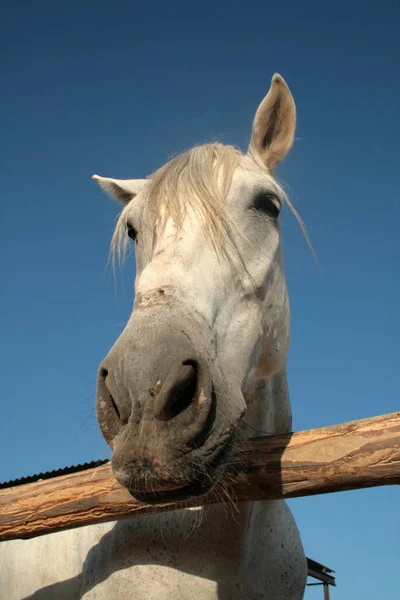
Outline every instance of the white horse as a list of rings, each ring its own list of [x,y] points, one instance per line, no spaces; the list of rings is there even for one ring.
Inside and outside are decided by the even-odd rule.
[[[228,485],[232,465],[231,450],[237,440],[256,432],[283,433],[291,431],[291,414],[285,367],[289,345],[290,312],[283,266],[279,217],[286,195],[274,178],[274,170],[293,144],[295,128],[295,104],[287,85],[279,75],[274,75],[269,91],[256,112],[249,149],[245,155],[231,147],[213,143],[196,147],[174,158],[146,180],[118,180],[93,176],[104,189],[124,205],[114,236],[113,249],[120,253],[128,236],[134,240],[137,268],[134,309],[125,329],[100,367],[97,394],[97,414],[102,433],[113,450],[112,465],[115,478],[138,498],[151,503],[192,497]],[[296,524],[284,500],[240,503],[225,505],[214,505],[82,528],[33,539],[0,544],[1,599],[170,600],[239,600],[250,599],[291,600],[303,598],[307,572],[306,561]]]

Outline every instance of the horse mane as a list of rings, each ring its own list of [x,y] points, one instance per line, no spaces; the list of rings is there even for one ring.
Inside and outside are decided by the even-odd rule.
[[[286,202],[294,214],[307,238],[304,226],[298,214],[289,201],[286,194],[275,178],[270,175],[248,155],[244,155],[235,147],[216,142],[196,146],[176,156],[148,177],[148,183],[140,194],[143,201],[143,219],[146,224],[146,230],[152,239],[147,241],[154,244],[155,236],[162,231],[168,219],[172,218],[177,235],[181,229],[188,211],[193,211],[201,220],[207,239],[218,257],[224,256],[234,263],[241,263],[232,233],[243,236],[236,224],[227,211],[226,200],[235,170],[239,167],[248,171],[258,171],[268,178],[271,189],[278,195],[282,202]],[[129,212],[136,198],[133,198],[124,208],[119,217],[111,243],[111,253],[113,260],[123,260],[128,246],[127,223]]]

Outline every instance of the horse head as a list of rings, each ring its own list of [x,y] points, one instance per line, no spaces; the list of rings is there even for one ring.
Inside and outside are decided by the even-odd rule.
[[[184,499],[207,492],[218,482],[229,460],[234,438],[247,405],[243,392],[251,374],[259,379],[266,379],[284,367],[289,346],[290,324],[289,304],[283,266],[279,217],[286,195],[274,177],[275,166],[283,159],[293,143],[296,117],[295,104],[285,81],[275,74],[269,91],[256,112],[248,152],[243,154],[233,147],[215,143],[195,147],[174,158],[145,180],[120,180],[94,176],[103,189],[124,205],[113,239],[114,251],[121,252],[130,238],[134,244],[136,261],[135,298],[132,314],[124,330],[100,365],[97,390],[97,416],[103,435],[112,449],[112,467],[116,479],[136,497],[150,503]]]

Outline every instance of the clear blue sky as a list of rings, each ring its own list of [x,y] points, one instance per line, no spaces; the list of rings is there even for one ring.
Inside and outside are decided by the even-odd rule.
[[[222,2],[20,2],[3,6],[1,29],[1,265],[2,291],[0,299],[1,359],[0,481],[108,456],[94,417],[96,367],[122,329],[132,309],[134,265],[130,260],[114,285],[112,273],[104,267],[118,206],[103,195],[89,177],[94,173],[118,177],[144,177],[163,163],[170,154],[215,138],[246,148],[254,111],[268,89],[271,75],[278,70],[290,85],[299,110],[296,144],[279,172],[308,227],[324,273],[319,272],[289,211],[285,210],[283,228],[287,275],[291,297],[293,322],[289,370],[295,429],[311,428],[399,410],[400,198],[399,186],[400,4],[394,0],[383,3],[349,2]],[[372,600],[397,597],[400,529],[399,492],[394,487],[291,500],[308,555],[336,569],[339,586],[331,598]],[[306,599],[322,598],[321,588],[308,588]]]

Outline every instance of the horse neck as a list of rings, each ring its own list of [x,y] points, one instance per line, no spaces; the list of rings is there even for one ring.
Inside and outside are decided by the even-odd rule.
[[[244,423],[247,427],[246,433],[250,438],[256,435],[269,434],[276,434],[285,433],[291,431],[292,425],[292,416],[286,369],[286,365],[282,369],[275,374],[265,379],[260,379],[255,376],[255,371],[250,377],[248,383],[243,391],[248,408],[243,418]]]

